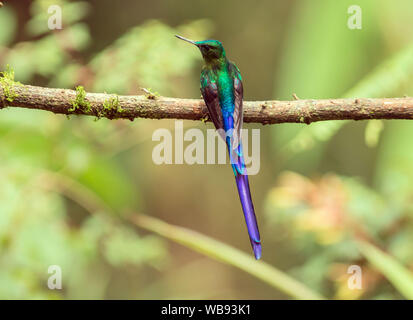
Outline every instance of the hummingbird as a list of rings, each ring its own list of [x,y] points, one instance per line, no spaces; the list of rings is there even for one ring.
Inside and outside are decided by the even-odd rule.
[[[232,168],[234,173],[239,196],[243,211],[247,227],[252,248],[256,259],[260,259],[261,255],[261,241],[257,221],[251,196],[248,177],[243,155],[241,140],[241,130],[243,122],[243,87],[241,74],[237,66],[228,60],[223,46],[221,42],[217,40],[211,40],[195,41],[176,35],[176,37],[197,46],[203,56],[204,64],[200,78],[200,87],[203,98],[208,110],[209,117],[212,121],[219,134],[224,140],[227,146]]]

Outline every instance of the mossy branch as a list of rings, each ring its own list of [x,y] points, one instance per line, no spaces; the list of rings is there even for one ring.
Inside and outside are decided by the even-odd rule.
[[[25,85],[15,82],[10,75],[4,73],[0,80],[0,108],[9,107],[17,107],[44,110],[59,114],[69,115],[73,114],[94,116],[98,118],[118,119],[120,118],[132,120],[136,118],[162,119],[167,118],[172,119],[204,120],[207,114],[207,110],[203,101],[199,99],[183,99],[143,95],[131,96],[122,96],[100,93],[86,93],[83,87],[77,87],[76,90],[48,88]],[[304,123],[309,124],[316,121],[335,120],[401,119],[413,119],[413,98],[409,97],[402,98],[382,98],[378,99],[358,98],[313,100],[273,101],[244,101],[244,122],[267,124],[286,123]]]

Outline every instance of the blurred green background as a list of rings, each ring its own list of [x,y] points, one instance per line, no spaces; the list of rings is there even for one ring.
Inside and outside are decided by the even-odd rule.
[[[174,120],[95,120],[91,117],[68,117],[35,110],[8,108],[0,111],[0,299],[270,299],[302,298],[295,289],[283,290],[281,282],[290,276],[313,292],[331,299],[413,299],[413,149],[411,145],[413,122],[407,121],[326,122],[309,125],[287,124],[269,126],[247,125],[243,127],[261,129],[261,170],[250,182],[263,241],[263,263],[253,260],[231,169],[224,165],[155,165],[152,161],[152,134],[156,128],[174,128]],[[70,88],[83,85],[87,91],[123,94],[142,94],[141,87],[149,88],[165,96],[199,98],[199,78],[201,57],[198,51],[172,37],[177,33],[193,39],[215,38],[223,42],[229,56],[243,72],[245,100],[291,99],[293,93],[302,98],[371,97],[413,96],[413,2],[409,0],[387,0],[341,1],[315,0],[241,2],[236,0],[195,2],[171,0],[111,1],[5,0],[0,10],[0,70],[12,67],[17,81],[33,85]],[[198,235],[183,230],[181,245],[143,228],[129,219],[131,213],[149,216],[167,222],[159,233],[174,238],[175,225],[196,231],[216,240],[207,251]],[[51,31],[47,29],[48,7],[56,4],[62,6],[63,30]],[[350,5],[359,5],[362,10],[362,30],[350,30],[347,25]],[[48,290],[49,265],[59,265],[62,270],[62,290]],[[362,270],[362,289],[349,290],[347,268],[357,264]],[[211,128],[211,124],[186,120],[184,127]],[[147,220],[146,229],[156,229],[156,220]],[[220,256],[213,253],[221,250],[220,242],[228,245]],[[275,275],[278,269],[284,272],[279,280]]]

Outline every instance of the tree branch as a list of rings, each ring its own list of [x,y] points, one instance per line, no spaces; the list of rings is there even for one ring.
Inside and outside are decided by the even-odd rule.
[[[180,99],[164,97],[156,97],[151,94],[136,96],[121,96],[99,93],[86,93],[81,86],[75,90],[46,88],[19,84],[15,82],[4,82],[0,83],[0,108],[7,107],[16,107],[45,110],[58,114],[67,114],[87,115],[112,119],[122,118],[126,119],[145,118],[155,119],[172,118],[177,119],[200,120],[206,117],[207,110],[203,101],[199,99]],[[318,121],[333,120],[399,119],[413,119],[413,97],[397,98],[371,99],[364,98],[352,99],[299,100],[289,101],[244,101],[244,122],[267,124],[284,123],[310,123]]]

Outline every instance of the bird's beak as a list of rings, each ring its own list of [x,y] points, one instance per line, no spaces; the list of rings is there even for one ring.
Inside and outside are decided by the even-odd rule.
[[[178,35],[175,35],[177,38],[183,40],[192,44],[197,45],[195,41],[188,39]]]

